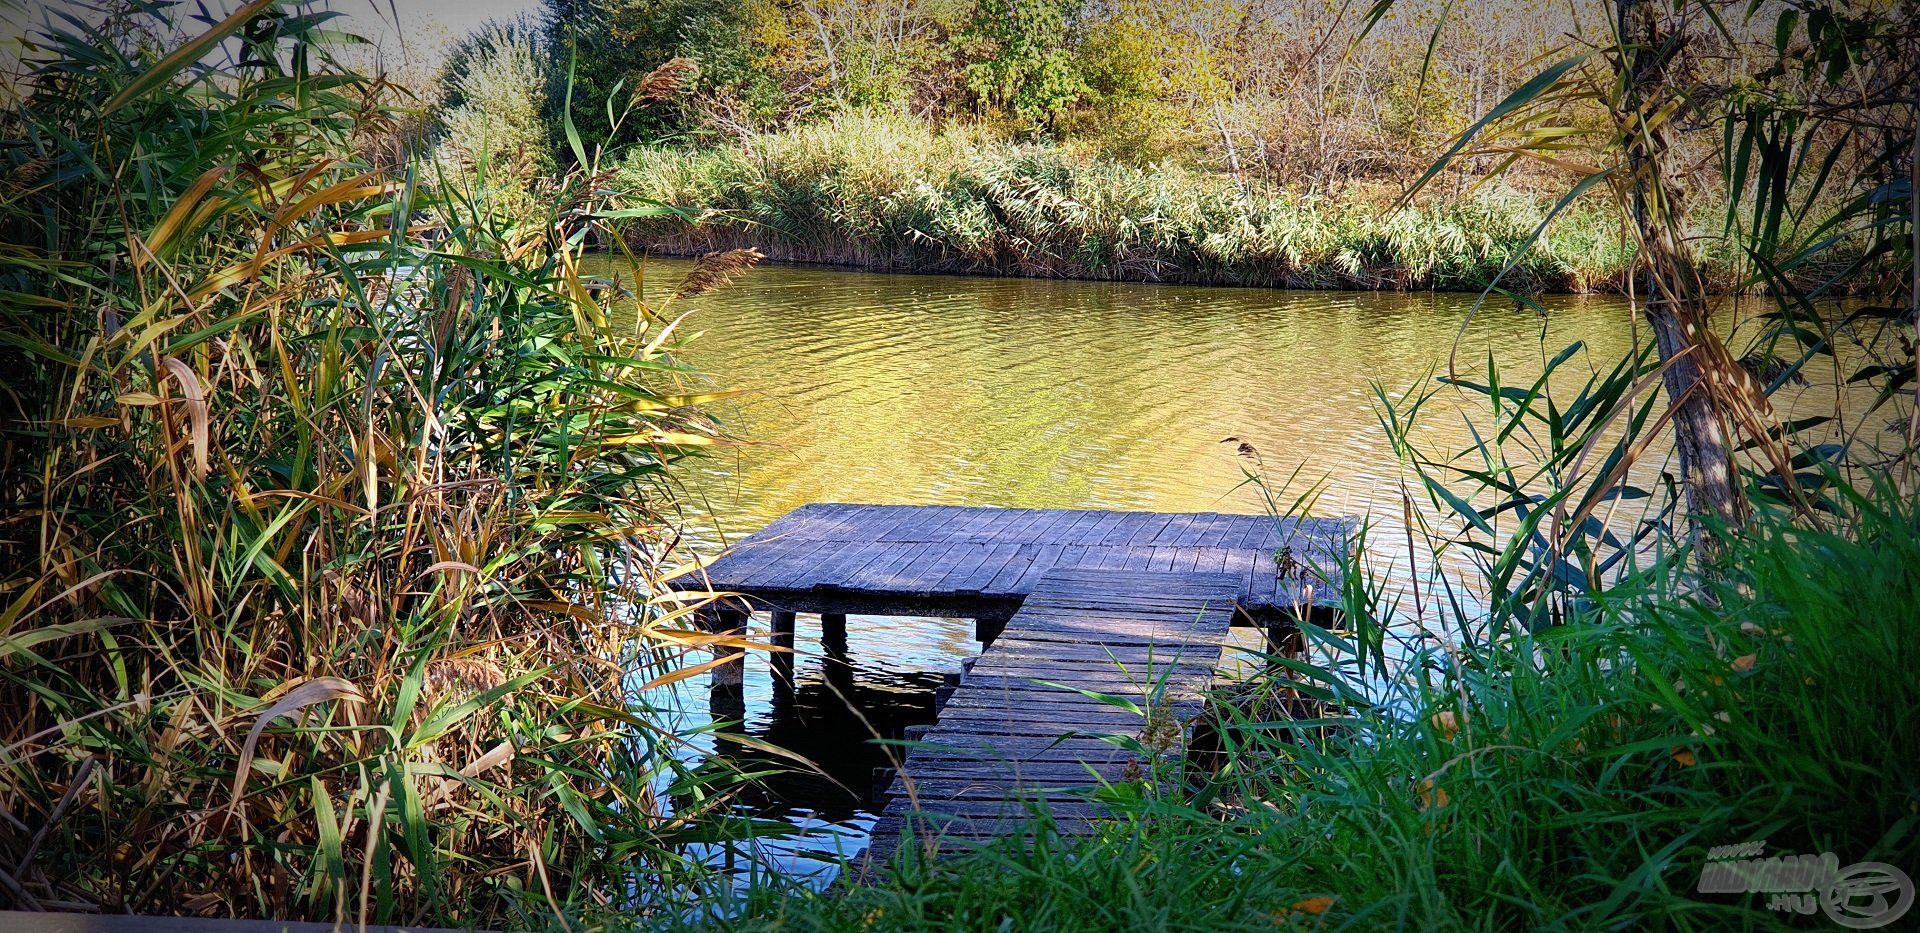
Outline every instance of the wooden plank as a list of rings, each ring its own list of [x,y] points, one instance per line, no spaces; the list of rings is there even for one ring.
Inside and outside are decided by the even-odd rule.
[[[1267,516],[1202,513],[1138,513],[1092,510],[1052,510],[949,506],[893,506],[817,503],[789,512],[708,565],[707,578],[689,574],[674,585],[697,590],[710,578],[716,588],[751,593],[755,589],[805,590],[821,585],[862,592],[876,576],[886,582],[876,593],[962,594],[976,590],[1002,596],[1026,595],[1049,569],[1065,566],[1166,572],[1218,568],[1245,571],[1250,586],[1244,591],[1266,605],[1280,598],[1279,588],[1262,586],[1261,554],[1290,542],[1301,559],[1325,563],[1332,542],[1344,539],[1346,525],[1340,520],[1274,520]],[[911,562],[895,565],[885,574],[871,573],[898,550],[933,541],[1014,548],[995,552],[977,568],[978,579],[963,566],[920,567]],[[830,543],[863,543],[876,550],[824,550]],[[1338,588],[1322,586],[1317,598],[1330,603]],[[1223,548],[1218,552],[1192,553],[1195,548]],[[920,558],[951,553],[920,551]]]
[[[914,508],[913,512],[892,529],[880,536],[879,540],[891,542],[924,542],[933,540],[932,536],[961,510],[952,506],[922,506]]]
[[[830,587],[844,590],[854,588],[861,574],[868,569],[898,556],[898,552],[894,547],[877,543],[867,543],[856,550],[848,552],[831,566],[822,568],[820,575],[813,583],[813,588]]]
[[[956,775],[939,777],[897,778],[887,791],[889,797],[910,798],[925,807],[929,801],[1010,802],[1017,806],[1024,801],[1043,801],[1052,803],[1079,804],[1088,803],[1087,797],[1100,789],[1100,780],[1083,772],[1077,776],[1042,778],[1030,775],[1017,785],[1009,785],[1003,778]]]
[[[1047,784],[1059,784],[1071,782],[1092,783],[1097,777],[1115,781],[1127,773],[1130,761],[1114,761],[1097,763],[1053,762],[1032,762],[1009,765],[1003,763],[966,760],[940,760],[928,759],[917,763],[904,776],[913,780],[979,780],[989,778],[1005,782],[1010,773],[1017,779],[1025,779]]]
[[[979,543],[991,540],[995,533],[996,525],[1006,510],[995,507],[973,507],[948,526],[942,539],[955,542]]]
[[[1085,762],[1095,765],[1132,760],[1132,755],[1114,744],[1092,736],[989,736],[970,731],[963,733],[931,733],[923,742],[939,747],[927,750],[913,749],[905,765],[910,770],[924,760],[999,762],[1009,764],[1041,761],[1061,763]]]
[[[753,536],[735,545],[710,564],[706,571],[706,578],[711,580],[715,588],[738,589],[742,581],[748,580],[757,569],[788,554],[794,547],[805,545],[808,539]]]
[[[1106,669],[1091,669],[1076,675],[1073,682],[1078,687],[1112,693],[1137,691],[1166,681],[1190,688],[1205,686],[1213,674],[1213,666],[1196,660],[1187,663],[1163,666],[1151,672],[1151,677],[1142,672]],[[1059,683],[1060,677],[1059,666],[1045,661],[1009,659],[990,666],[977,664],[974,671],[966,675],[966,681],[974,681],[984,690],[1007,691],[1046,689],[1040,683]]]
[[[1062,549],[1058,566],[1077,567],[1086,559],[1088,548],[1083,544],[1065,544]]]
[[[982,543],[993,543],[999,541],[1009,524],[1017,518],[1017,510],[1001,507],[979,507],[975,513],[975,520],[967,528],[967,540]]]
[[[764,568],[755,576],[754,585],[778,590],[811,588],[817,569],[836,555],[849,550],[858,550],[862,545],[846,541],[832,541],[814,549],[796,549],[791,555]]]
[[[971,557],[984,555],[987,545],[963,540],[944,539],[933,542],[933,546],[914,566],[914,573],[920,582],[916,588],[930,592],[936,591],[938,582]]]
[[[1005,785],[1010,775],[1016,780],[1030,780],[1042,785],[1090,784],[1099,779],[1117,780],[1132,770],[1139,771],[1138,766],[1128,761],[1113,761],[1094,763],[1056,762],[1034,762],[1007,764],[999,762],[959,760],[928,760],[918,762],[899,777],[914,781],[941,780],[995,781]]]
[[[1041,546],[1030,543],[1018,544],[1014,556],[999,570],[997,574],[982,587],[983,592],[998,594],[1014,592],[1017,583],[1033,566],[1041,550]]]
[[[1018,527],[1019,539],[1022,544],[1040,545],[1050,541],[1057,535],[1056,528],[1064,521],[1071,521],[1073,513],[1055,509],[1036,510],[1034,518]]]
[[[1019,706],[998,705],[986,698],[970,698],[965,704],[950,704],[940,712],[947,728],[983,738],[991,729],[995,735],[1052,741],[1076,733],[1100,735],[1139,735],[1147,725],[1144,715],[1083,697],[1076,701],[1062,697],[1055,697],[1046,702],[1031,701]],[[1153,703],[1156,714],[1163,711],[1184,719],[1199,713],[1205,707],[1200,700],[1174,704]],[[1144,708],[1147,701],[1137,695],[1127,698]]]
[[[850,539],[873,541],[900,524],[910,520],[917,512],[916,507],[906,506],[880,505],[875,504],[841,513],[841,535]]]
[[[858,530],[864,520],[884,510],[888,507],[868,504],[835,504],[825,504],[809,516],[806,532],[809,536],[846,541],[858,538]]]
[[[1150,547],[1153,539],[1162,533],[1177,517],[1169,514],[1149,513],[1135,528],[1134,532],[1125,543],[1132,548]]]
[[[1102,518],[1077,536],[1081,540],[1091,546],[1106,547],[1108,537],[1134,522],[1134,513],[1118,511],[1101,512]]]
[[[1105,513],[1097,511],[1076,510],[1068,513],[1070,517],[1055,524],[1050,531],[1050,543],[1073,544],[1078,543],[1084,545],[1084,533],[1101,519]]]
[[[750,592],[755,589],[774,589],[776,580],[784,573],[803,566],[803,561],[812,555],[829,548],[839,548],[844,542],[818,539],[788,538],[779,540],[778,547],[771,547],[765,558],[737,571],[728,568],[724,575],[715,575],[715,583],[728,589]]]
[[[957,563],[968,555],[971,550],[980,546],[961,542],[941,540],[933,542],[929,550],[922,554],[904,577],[909,581],[907,589],[917,594],[930,595],[934,593],[937,581],[952,571]]]
[[[1064,550],[1064,545],[1053,543],[1044,543],[1039,546],[1035,558],[1017,580],[1006,588],[1012,592],[1028,593],[1046,573],[1058,566],[1060,557]]]
[[[847,578],[846,585],[849,589],[868,592],[900,592],[903,587],[903,577],[924,552],[934,546],[927,543],[897,544],[888,547],[886,556],[876,560]]]
[[[832,556],[820,559],[814,564],[798,588],[808,589],[837,584],[845,580],[851,571],[871,563],[887,550],[883,547],[879,547],[870,542],[849,540],[841,550]]]
[[[1000,543],[992,546],[987,557],[965,578],[953,580],[951,584],[955,589],[985,593],[991,592],[991,584],[1006,568],[1020,557],[1023,546],[1011,543]]]
[[[979,587],[969,587],[963,584],[979,573],[983,565],[997,554],[1004,556],[1001,546],[986,542],[973,542],[964,545],[965,553],[953,566],[951,570],[932,583],[930,587],[933,591],[959,593],[971,590],[977,591]]]
[[[1261,547],[1261,542],[1275,522],[1269,516],[1242,516],[1238,524],[1241,534],[1229,538],[1227,545],[1239,549],[1259,551]]]

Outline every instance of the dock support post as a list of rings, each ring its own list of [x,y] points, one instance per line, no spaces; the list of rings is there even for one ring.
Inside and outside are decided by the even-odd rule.
[[[829,690],[846,702],[851,702],[854,688],[847,636],[846,615],[837,613],[821,613],[821,644],[825,654],[822,667],[825,681]]]
[[[1301,648],[1300,630],[1297,624],[1291,617],[1283,621],[1270,621],[1264,626],[1265,648],[1270,655],[1293,657]]]
[[[714,649],[717,659],[723,660],[711,672],[710,714],[714,720],[738,721],[744,719],[744,669],[745,649],[734,646],[718,646]],[[712,613],[710,625],[714,634],[744,636],[749,616],[748,612],[740,608],[721,608]]]
[[[983,647],[991,645],[1004,629],[1008,621],[1007,617],[981,617],[975,619],[975,638]]]
[[[820,613],[822,648],[831,653],[844,653],[847,649],[847,616],[842,613]]]
[[[775,691],[780,694],[791,694],[794,687],[795,658],[792,650],[795,643],[796,615],[793,611],[776,610],[771,613],[770,642],[776,650],[770,653],[769,659]]]

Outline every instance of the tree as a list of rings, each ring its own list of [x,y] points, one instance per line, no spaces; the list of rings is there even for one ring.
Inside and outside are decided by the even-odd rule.
[[[1711,553],[1719,533],[1739,531],[1751,512],[1750,490],[1776,497],[1817,523],[1817,509],[1805,486],[1821,477],[1799,472],[1810,454],[1824,460],[1834,452],[1795,452],[1768,393],[1811,358],[1832,353],[1845,328],[1830,328],[1813,313],[1812,299],[1845,286],[1847,278],[1871,279],[1874,266],[1916,271],[1913,229],[1920,214],[1920,195],[1912,184],[1920,32],[1911,8],[1795,0],[1767,8],[1695,0],[1617,0],[1610,41],[1561,59],[1507,97],[1460,137],[1408,192],[1408,199],[1454,158],[1475,155],[1534,160],[1578,179],[1558,203],[1562,208],[1590,189],[1611,192],[1637,248],[1635,277],[1658,354],[1659,372],[1696,542]],[[1715,143],[1726,206],[1723,243],[1746,258],[1752,273],[1734,287],[1766,286],[1776,298],[1763,323],[1801,344],[1800,357],[1764,384],[1722,343],[1715,302],[1704,279],[1674,154],[1677,136],[1688,130]],[[1877,360],[1848,379],[1883,384],[1882,401],[1915,379],[1913,339],[1902,334],[1906,360]],[[1842,245],[1859,253],[1832,274],[1804,281]],[[1594,126],[1570,125],[1565,109],[1570,102],[1597,110],[1604,117]],[[1892,275],[1883,288],[1917,303],[1912,280]],[[1747,485],[1735,456],[1750,450],[1760,481]],[[1910,464],[1920,423],[1913,424],[1904,450],[1886,456]],[[1869,308],[1850,317],[1850,324],[1869,314],[1891,321],[1886,308]]]
[[[1089,89],[1070,39],[1077,22],[1077,0],[982,0],[960,38],[961,45],[974,59],[964,70],[964,79],[982,106],[1007,112],[1030,128],[1049,129],[1067,109],[1087,96]]]

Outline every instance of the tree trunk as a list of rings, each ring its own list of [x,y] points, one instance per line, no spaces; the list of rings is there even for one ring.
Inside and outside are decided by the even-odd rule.
[[[1681,220],[1664,180],[1665,129],[1641,125],[1641,115],[1658,110],[1670,95],[1665,71],[1677,45],[1661,28],[1658,6],[1635,0],[1617,0],[1619,34],[1628,81],[1621,119],[1630,177],[1632,214],[1639,246],[1636,275],[1645,272],[1645,315],[1653,331],[1671,413],[1681,484],[1685,491],[1695,544],[1709,552],[1717,549],[1717,533],[1735,531],[1746,521],[1747,505],[1731,455],[1728,433],[1703,367],[1717,365],[1725,354],[1709,332],[1710,313],[1705,286],[1692,250],[1676,229]]]

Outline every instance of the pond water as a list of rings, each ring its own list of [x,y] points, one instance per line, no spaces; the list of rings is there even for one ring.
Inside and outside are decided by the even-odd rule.
[[[761,266],[721,292],[672,305],[693,312],[683,327],[696,334],[683,358],[741,395],[714,408],[740,443],[693,465],[685,477],[706,547],[752,532],[790,509],[815,501],[1263,512],[1234,437],[1256,448],[1264,474],[1279,481],[1299,471],[1289,496],[1317,483],[1316,514],[1370,516],[1381,524],[1376,542],[1402,541],[1401,472],[1378,416],[1378,390],[1392,397],[1426,384],[1454,353],[1467,373],[1497,361],[1509,383],[1531,381],[1553,354],[1578,341],[1588,349],[1575,359],[1578,376],[1618,361],[1634,341],[1627,303],[1607,296],[1548,299],[1545,314],[1494,302],[1470,317],[1474,295],[1306,292],[1089,282],[879,274],[837,269]],[[975,647],[970,624],[956,620],[851,618],[849,670],[819,656],[812,619],[801,617],[795,701],[774,703],[765,664],[749,662],[744,731],[820,761],[830,776],[770,780],[760,805],[814,830],[769,855],[778,862],[795,849],[857,850],[872,819],[871,769],[886,763],[884,751],[865,740],[932,719],[932,690]],[[1461,414],[1485,403],[1446,389],[1424,415],[1422,445],[1459,450],[1472,442]],[[653,259],[640,293],[657,308],[690,264]],[[1406,574],[1387,543],[1382,573]]]

